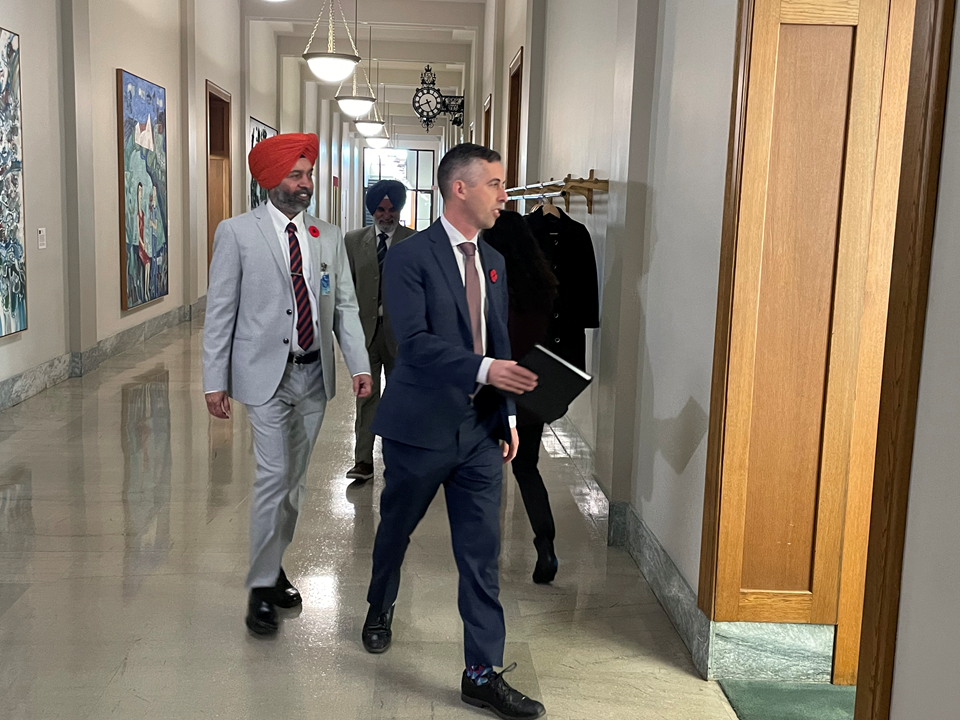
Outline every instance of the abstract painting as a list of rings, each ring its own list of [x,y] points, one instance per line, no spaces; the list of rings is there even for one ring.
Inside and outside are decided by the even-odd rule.
[[[19,35],[0,27],[0,222],[0,310],[0,338],[27,329],[23,167]]]
[[[166,123],[167,112],[164,88],[118,68],[118,129],[120,173],[121,289],[122,309],[128,310],[151,302],[168,294],[168,213]]]
[[[279,131],[251,117],[250,120],[250,139],[248,152],[265,139],[276,136]],[[248,210],[252,210],[266,203],[267,199],[267,191],[260,187],[249,171],[249,166],[248,169],[249,205]]]

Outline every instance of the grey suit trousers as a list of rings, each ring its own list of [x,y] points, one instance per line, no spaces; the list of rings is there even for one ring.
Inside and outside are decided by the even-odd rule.
[[[388,379],[392,371],[395,360],[384,324],[379,322],[373,339],[368,349],[373,385],[371,394],[365,398],[358,398],[356,403],[355,440],[355,463],[367,462],[372,464],[375,436],[370,430],[381,396],[381,370],[385,370]]]
[[[251,503],[250,538],[250,569],[245,584],[247,588],[273,586],[278,578],[283,554],[292,541],[305,490],[307,467],[321,427],[327,400],[324,388],[321,362],[306,365],[287,364],[280,385],[271,399],[259,406],[246,406],[252,426],[257,467]]]

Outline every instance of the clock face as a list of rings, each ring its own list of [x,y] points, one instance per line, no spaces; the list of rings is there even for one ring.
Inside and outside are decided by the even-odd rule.
[[[436,118],[442,112],[442,94],[435,87],[421,87],[416,90],[413,100],[413,107],[420,117],[428,119]]]

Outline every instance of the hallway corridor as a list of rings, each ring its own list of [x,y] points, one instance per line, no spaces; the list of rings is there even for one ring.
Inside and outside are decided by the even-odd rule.
[[[206,413],[201,390],[200,323],[175,327],[132,350],[105,361],[97,372],[59,384],[0,415],[0,717],[79,720],[87,718],[313,718],[349,720],[489,717],[460,703],[461,627],[456,608],[456,574],[441,494],[415,534],[407,557],[390,651],[381,657],[366,654],[359,643],[382,478],[354,489],[342,476],[352,462],[353,405],[343,372],[338,396],[329,408],[309,476],[309,494],[285,568],[305,598],[301,616],[285,618],[276,639],[250,638],[244,627],[248,505],[254,467],[249,425],[239,405],[230,422],[213,421]],[[509,682],[544,702],[551,720],[734,720],[720,687],[698,678],[685,648],[626,550],[606,547],[606,501],[593,482],[582,477],[564,451],[562,438],[547,434],[542,464],[557,518],[560,573],[553,587],[535,586],[529,578],[535,558],[531,532],[514,482],[505,482],[501,579],[508,638],[506,661],[520,663]]]

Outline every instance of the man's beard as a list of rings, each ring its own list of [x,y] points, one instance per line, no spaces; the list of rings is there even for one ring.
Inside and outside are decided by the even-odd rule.
[[[310,204],[312,197],[312,193],[308,193],[306,198],[299,197],[299,193],[288,193],[278,187],[273,194],[271,200],[276,207],[282,212],[289,215],[295,215],[305,210]]]

